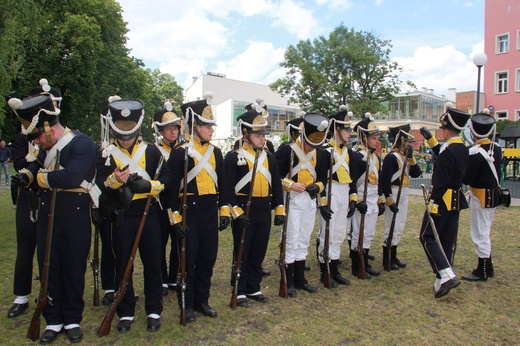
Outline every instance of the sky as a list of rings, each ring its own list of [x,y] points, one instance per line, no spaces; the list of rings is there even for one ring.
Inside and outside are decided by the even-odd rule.
[[[382,39],[391,41],[392,47],[390,56],[405,70],[400,79],[413,81],[419,89],[423,88],[433,89],[435,95],[448,95],[448,88],[455,88],[459,91],[477,90],[477,67],[472,63],[473,54],[484,51],[484,0],[275,0],[119,0],[129,31],[127,45],[133,56],[143,60],[147,68],[156,69],[174,76],[176,81],[185,89],[191,85],[192,78],[208,72],[223,73],[227,78],[262,84],[269,84],[286,75],[280,65],[287,47],[297,45],[299,41],[327,36],[341,24],[356,31],[372,32]]]

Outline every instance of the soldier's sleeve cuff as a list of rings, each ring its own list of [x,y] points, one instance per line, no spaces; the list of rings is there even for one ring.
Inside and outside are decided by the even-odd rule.
[[[379,196],[378,200],[378,204],[385,203],[385,199],[384,196]]]
[[[230,217],[230,210],[229,206],[222,206],[221,208],[220,206],[219,216],[222,217]]]
[[[353,201],[357,203],[358,201],[358,195],[354,193],[352,194],[350,194],[349,197],[349,201],[351,202]]]
[[[229,209],[231,214],[231,215],[233,218],[234,219],[238,218],[240,215],[244,214],[244,212],[242,208],[237,206],[233,206],[232,208],[231,205]]]
[[[34,174],[33,176],[32,172],[25,168],[22,168],[24,169],[19,170],[18,174],[19,173],[27,175],[27,176],[29,180],[29,184],[25,187],[27,187],[33,183],[34,181]]]
[[[319,197],[317,203],[318,203],[318,207],[325,206],[327,206],[327,198],[325,197]]]
[[[284,205],[280,205],[275,208],[275,216],[285,216],[285,207]]]
[[[283,180],[282,178],[282,186],[285,191],[290,191],[291,187],[291,185],[295,182],[288,178],[284,178]]]
[[[41,171],[43,172],[38,172],[36,178],[37,176],[37,180],[38,186],[44,189],[50,189],[50,187],[47,178],[48,172],[47,172]]]
[[[318,185],[320,189],[319,192],[321,193],[324,189],[324,184],[321,182],[316,182],[316,185]]]
[[[389,205],[395,204],[395,202],[391,196],[389,197],[387,197],[386,200],[386,206],[391,206]]]
[[[411,165],[415,165],[417,162],[415,158],[416,157],[412,157],[412,158],[407,159],[408,164]]]
[[[182,215],[178,212],[180,211],[172,211],[171,208],[168,208],[168,216],[170,223],[170,225],[173,225],[182,222]]]
[[[438,142],[435,137],[433,137],[431,138],[426,141],[427,145],[431,148],[435,147],[438,143]]]
[[[430,201],[428,205],[428,208],[431,214],[435,215],[438,214],[438,205],[433,202],[435,201],[431,200]]]
[[[150,180],[151,188],[149,195],[153,196],[154,197],[158,196],[163,189],[164,191],[164,183],[163,185],[160,181],[154,180]]]
[[[118,182],[114,174],[112,172],[112,174],[108,176],[104,183],[105,187],[113,189],[117,189],[121,187],[124,184],[119,182]]]

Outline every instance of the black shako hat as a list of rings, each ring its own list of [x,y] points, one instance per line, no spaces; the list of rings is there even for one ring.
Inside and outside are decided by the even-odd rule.
[[[467,113],[457,109],[448,107],[445,114],[441,115],[439,120],[441,124],[441,129],[446,128],[456,132],[460,132],[465,128],[470,117],[471,116]]]
[[[325,115],[318,113],[308,113],[303,116],[303,134],[305,139],[307,143],[314,147],[318,147],[325,141],[327,132],[329,125],[329,119]]]
[[[45,125],[52,126],[58,123],[58,116],[60,112],[60,109],[55,107],[50,95],[42,94],[39,94],[30,96],[21,100],[17,98],[11,98],[8,102],[9,105],[17,115],[22,127],[21,132],[31,141],[39,137],[45,130]]]
[[[185,121],[190,128],[194,125],[198,125],[217,126],[216,121],[213,114],[211,103],[213,97],[213,93],[207,92],[203,94],[204,99],[200,100],[192,101],[181,105],[181,109],[185,117]],[[195,119],[195,122],[192,121]]]
[[[484,113],[478,113],[471,116],[469,125],[472,133],[476,138],[487,138],[492,134],[494,130],[496,125],[496,121],[494,117],[488,114]]]
[[[134,99],[118,99],[109,103],[106,115],[105,115],[109,122],[111,132],[117,139],[124,140],[128,140],[136,137],[140,134],[140,130],[145,113],[144,109],[144,105],[141,101]]]

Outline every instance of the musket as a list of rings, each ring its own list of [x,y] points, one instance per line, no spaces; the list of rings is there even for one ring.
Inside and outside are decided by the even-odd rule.
[[[362,213],[361,215],[359,228],[358,243],[357,245],[359,258],[358,279],[366,279],[366,273],[364,259],[364,248],[363,250],[364,233],[365,213]],[[364,187],[363,202],[366,203],[367,197],[367,189],[369,180],[370,158],[370,154],[367,147],[366,167]]]
[[[143,213],[138,227],[125,269],[114,298],[96,334],[101,337],[110,334],[112,321],[115,315],[117,307],[123,299],[128,285],[138,247],[152,201],[153,196],[149,195],[147,198]],[[162,166],[164,162],[164,157],[161,155],[153,180],[158,180]]]
[[[325,219],[325,226],[324,247],[321,254],[325,265],[325,272],[323,273],[324,287],[329,289],[332,288],[332,280],[329,263],[330,255],[329,257],[330,225],[330,219]],[[327,193],[327,206],[330,212],[332,212],[331,207],[332,184],[332,180],[334,161],[334,147],[332,147],[331,151],[331,155],[330,161],[328,182]]]
[[[435,223],[428,207],[429,202],[428,193],[425,185],[421,183],[421,186],[425,203],[427,216],[428,216],[428,220],[432,229],[432,232],[434,236],[435,240],[448,264],[449,264],[451,269],[451,263],[448,259],[444,251]]]
[[[246,232],[247,228],[243,227],[241,232],[241,236],[236,258],[235,262],[233,266],[234,270],[234,279],[233,277],[234,285],[231,296],[230,305],[231,309],[236,309],[237,305],[238,288],[238,284],[240,277],[241,273],[241,269]],[[249,216],[253,191],[257,168],[259,155],[262,149],[255,149],[255,156],[250,184],[250,188],[244,214],[247,218]]]
[[[186,308],[185,304],[186,280],[186,240],[184,236],[180,240],[180,249],[178,249],[179,255],[179,269],[177,281],[177,287],[179,294],[180,316],[180,323],[182,326],[186,326]],[[185,150],[184,155],[183,182],[183,194],[181,202],[182,227],[186,231],[186,215],[188,207],[187,203],[188,173],[188,145],[186,145],[184,149]]]
[[[94,222],[95,231],[94,236],[94,246],[93,257],[90,262],[90,265],[93,271],[94,286],[93,299],[93,306],[100,306],[99,291],[99,225],[100,219],[99,210],[96,208],[93,209],[93,215],[94,213],[98,214],[92,217],[96,219]]]
[[[41,284],[39,292],[37,304],[28,330],[27,337],[33,341],[38,340],[40,335],[40,318],[43,310],[47,302],[48,296],[48,290],[50,266],[50,262],[52,241],[54,221],[55,215],[56,197],[58,189],[55,187],[51,189],[51,193],[48,218],[47,227],[46,242],[43,265],[41,276]],[[60,150],[56,150],[56,159],[54,169],[54,171],[59,170],[60,164]]]
[[[281,276],[280,279],[279,296],[283,298],[288,298],[288,288],[285,256],[286,258],[286,252],[287,234],[288,220],[286,219],[283,225],[282,230],[280,245],[280,254],[277,263],[279,267]],[[286,191],[285,208],[285,212],[286,216],[288,215],[290,206],[290,191]],[[292,172],[294,155],[294,151],[291,147],[290,161],[288,177],[291,179],[292,177]]]
[[[388,257],[384,261],[384,271],[391,271],[391,265],[392,267],[391,258],[392,258],[390,249],[391,249],[394,232],[397,214],[397,212],[394,212],[392,218],[391,224],[388,237],[385,240],[385,244],[388,250],[386,253]],[[396,205],[399,206],[399,203],[403,185],[404,178],[406,173],[407,162],[406,151],[403,159],[402,171],[400,176],[400,180],[399,184],[398,191],[395,202]],[[401,137],[403,143],[404,141],[404,137]]]

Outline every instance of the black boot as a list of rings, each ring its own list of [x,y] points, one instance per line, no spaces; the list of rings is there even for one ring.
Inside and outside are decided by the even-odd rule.
[[[360,265],[359,252],[357,251],[351,250],[350,252],[350,256],[352,263],[351,271],[353,276],[358,277],[359,275],[359,263]],[[371,277],[371,275],[365,271],[365,279],[370,279]]]
[[[486,267],[487,273],[487,277],[489,278],[493,278],[494,276],[494,269],[493,267],[491,255],[490,256],[488,259],[488,262]]]
[[[287,264],[286,273],[287,282],[288,288],[288,295],[291,299],[297,296],[297,292],[295,287],[294,284],[294,263],[290,263],[292,264]]]
[[[372,267],[369,263],[368,261],[369,259],[369,249],[365,249],[364,257],[365,267],[366,272],[372,276],[378,276],[380,275],[380,271],[373,268]]]
[[[479,258],[478,261],[478,266],[471,274],[462,277],[463,280],[472,281],[486,281],[487,279],[487,264],[488,258]]]
[[[388,263],[390,260],[390,266],[389,264],[390,270],[399,270],[399,268],[394,262],[394,261],[393,257],[391,257],[393,254],[391,250],[390,253],[388,247],[384,246],[383,247],[383,266],[384,270],[387,270]],[[390,256],[391,258],[388,257]]]
[[[295,261],[294,264],[294,285],[297,289],[301,289],[306,291],[310,293],[314,293],[318,291],[318,288],[311,285],[308,282],[305,278],[304,271],[305,273],[305,260],[301,261]]]
[[[391,253],[393,264],[400,268],[405,268],[407,264],[406,263],[401,261],[396,257],[397,245],[396,246],[392,246],[391,251],[393,252]]]
[[[331,260],[330,265],[330,269],[333,281],[334,281],[338,284],[343,285],[349,285],[350,281],[342,276],[339,272],[338,268],[339,262],[339,260]]]
[[[325,274],[327,269],[325,263],[319,263],[320,271],[320,282],[324,283]],[[332,273],[331,263],[329,263],[329,268],[331,275],[331,288],[337,288],[338,286],[337,282],[335,281],[333,276]]]

